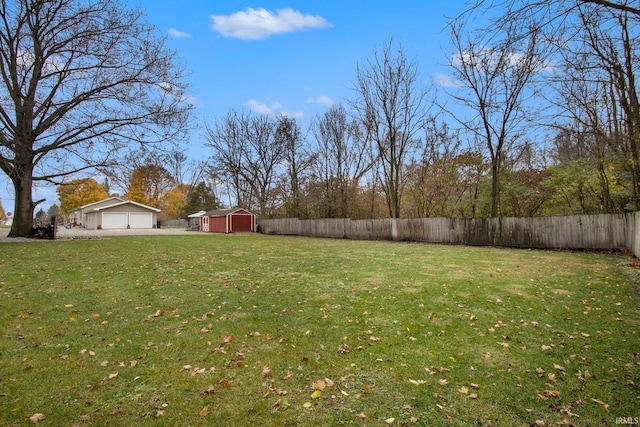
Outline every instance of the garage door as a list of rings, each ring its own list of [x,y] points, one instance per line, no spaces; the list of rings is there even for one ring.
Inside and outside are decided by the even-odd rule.
[[[128,225],[128,213],[110,213],[104,212],[102,215],[102,229],[126,229]]]
[[[153,228],[152,219],[152,213],[130,213],[130,226],[133,230],[133,228]]]

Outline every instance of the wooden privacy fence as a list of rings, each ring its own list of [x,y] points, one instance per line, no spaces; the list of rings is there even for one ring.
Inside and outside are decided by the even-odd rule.
[[[315,220],[283,219],[258,219],[258,231],[267,234],[296,235],[317,237],[376,240],[412,241],[434,243],[479,246],[497,246],[548,249],[628,249],[640,258],[640,212],[624,214],[581,215],[556,217],[498,218],[453,219],[447,218],[395,219],[358,220],[342,219],[319,219]]]

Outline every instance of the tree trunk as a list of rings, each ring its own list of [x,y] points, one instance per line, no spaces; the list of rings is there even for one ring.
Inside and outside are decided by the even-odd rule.
[[[37,203],[32,203],[32,170],[24,170],[17,176],[12,177],[15,195],[14,219],[8,237],[30,237],[33,226],[33,215],[34,209]]]
[[[491,217],[495,218],[500,216],[500,165],[499,160],[493,160],[492,169],[492,175],[491,179],[492,183],[491,200]]]

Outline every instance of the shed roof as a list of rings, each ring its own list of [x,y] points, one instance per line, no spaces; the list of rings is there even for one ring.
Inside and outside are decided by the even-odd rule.
[[[188,218],[198,218],[203,216],[206,215],[207,212],[203,210],[200,211],[189,215],[188,214]]]
[[[220,217],[230,215],[238,211],[243,211],[253,215],[252,213],[247,210],[242,208],[236,207],[236,208],[213,210],[206,212],[206,215],[210,217]]]

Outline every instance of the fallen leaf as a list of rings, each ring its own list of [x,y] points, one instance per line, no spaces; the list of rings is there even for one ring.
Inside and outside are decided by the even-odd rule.
[[[448,384],[448,380],[445,379],[441,379],[437,382],[441,385],[444,386]]]
[[[415,423],[417,423],[418,419],[414,416],[413,416],[410,418],[410,422]]]
[[[467,387],[464,386],[462,387],[458,390],[459,393],[464,394],[468,394],[469,390]]]
[[[322,391],[325,389],[326,385],[325,381],[321,380],[318,380],[314,382],[313,387],[316,390]]]
[[[201,395],[210,394],[216,393],[218,391],[211,385],[209,385],[206,389],[201,392]]]
[[[327,378],[324,379],[324,380],[327,387],[331,387],[335,384],[334,383],[331,379]]]
[[[558,397],[560,396],[560,392],[556,390],[545,390],[545,394],[552,397]]]
[[[191,372],[191,376],[200,375],[205,373],[206,372],[206,368],[199,368],[201,369],[196,368],[195,370]]]
[[[366,414],[362,413],[361,413],[357,416],[362,420],[363,420],[367,418]]]
[[[113,373],[109,375],[108,378],[108,379],[112,379],[117,377],[118,375],[118,373]]]
[[[590,399],[595,403],[596,403],[602,406],[604,410],[608,412],[609,408],[609,405],[605,403],[604,402],[597,399],[592,399],[594,398]]]
[[[163,410],[158,410],[156,414],[156,418],[159,418],[164,416],[165,415],[165,411]]]
[[[322,393],[320,390],[316,390],[311,396],[312,399],[319,399],[317,398],[321,397]]]
[[[268,366],[264,366],[262,370],[262,377],[267,378],[271,376],[271,372],[269,367]]]
[[[204,417],[206,417],[208,415],[209,411],[209,406],[205,406],[199,413],[199,416]]]
[[[547,351],[552,349],[552,347],[547,345],[542,345],[541,348],[543,351]]]
[[[153,316],[156,317],[160,317],[164,315],[165,311],[161,309],[160,309],[156,311]]]
[[[478,398],[478,394],[476,393],[471,393],[470,395],[469,393],[469,398],[473,399],[477,399]]]
[[[346,344],[342,344],[338,347],[337,352],[340,354],[346,354],[350,352],[351,352],[351,348],[347,345]]]
[[[231,385],[228,380],[224,379],[223,379],[221,380],[220,380],[219,384],[223,386],[223,388],[231,388]]]
[[[385,421],[386,424],[390,425],[394,423],[395,419],[393,418],[387,418]]]
[[[415,385],[421,385],[426,384],[426,381],[424,380],[417,380],[409,379],[409,383],[410,382]]]
[[[33,423],[36,423],[45,419],[46,418],[44,414],[40,413],[37,413],[30,417],[30,421]]]
[[[563,372],[566,371],[564,367],[558,364],[554,364],[554,368],[558,370],[563,371]]]
[[[281,378],[284,380],[286,380],[293,377],[294,375],[293,371],[289,370],[288,370],[286,375]]]
[[[303,405],[303,407],[308,409],[309,408],[313,405],[309,402],[305,402]]]

